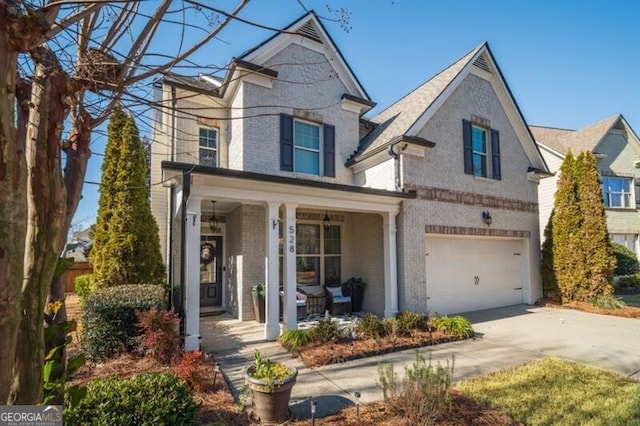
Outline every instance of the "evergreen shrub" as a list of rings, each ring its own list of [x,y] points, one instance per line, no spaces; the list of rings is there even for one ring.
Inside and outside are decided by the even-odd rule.
[[[195,425],[198,407],[186,383],[170,373],[145,373],[125,380],[114,376],[97,379],[87,385],[87,394],[76,407],[70,409],[67,403],[64,410],[64,420],[67,425],[165,425]]]
[[[634,252],[629,249],[621,244],[615,242],[611,242],[612,249],[617,261],[617,265],[614,274],[618,276],[625,275],[631,275],[635,274],[639,272],[639,263],[637,258]]]
[[[137,326],[136,311],[147,311],[153,308],[160,309],[165,309],[166,300],[163,287],[159,285],[143,284],[124,285],[99,289],[88,294],[82,305],[83,328],[82,339],[83,348],[88,358],[93,361],[100,361],[113,356],[123,351],[130,351],[136,346],[135,338],[141,334]]]

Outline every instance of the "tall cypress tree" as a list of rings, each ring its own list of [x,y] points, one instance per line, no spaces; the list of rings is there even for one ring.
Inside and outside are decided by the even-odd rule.
[[[564,303],[572,301],[590,301],[595,295],[609,295],[612,291],[609,281],[615,264],[608,237],[604,207],[598,175],[595,165],[595,157],[590,153],[581,153],[577,159],[569,151],[561,167],[555,197],[553,213],[545,231],[546,239],[542,248],[543,259],[542,264],[543,287],[545,296]]]
[[[586,269],[586,285],[577,290],[576,299],[581,300],[589,300],[598,295],[612,295],[613,287],[609,284],[616,266],[616,262],[610,242],[606,222],[606,216],[599,177],[596,167],[596,160],[593,154],[589,152],[583,152],[578,157],[577,161],[578,189],[580,196],[580,207],[584,218],[582,228],[582,249],[584,254]]]
[[[143,145],[133,118],[119,109],[114,114],[108,128],[108,142],[104,160],[100,191],[101,191],[94,243],[91,254],[91,260],[94,270],[94,281],[96,287],[135,283],[165,283],[165,270],[161,257],[157,225],[151,212],[146,181],[147,168]]]

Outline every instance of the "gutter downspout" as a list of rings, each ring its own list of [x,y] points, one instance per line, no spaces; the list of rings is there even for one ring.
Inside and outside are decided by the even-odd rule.
[[[168,244],[166,252],[166,256],[168,269],[168,279],[171,291],[171,298],[169,306],[176,308],[174,305],[174,298],[173,294],[175,291],[174,268],[175,270],[173,253],[174,239],[173,235],[174,227],[175,190],[172,185],[169,191],[169,203],[168,226]],[[176,95],[175,86],[171,85],[171,150],[170,155],[171,161],[174,161],[174,156],[175,136],[176,132],[175,128],[176,120]]]
[[[387,149],[387,153],[394,159],[395,173],[394,183],[394,187],[396,191],[403,191],[402,184],[400,165],[399,153],[396,153],[393,148],[396,145],[404,141],[400,140],[389,145]],[[406,145],[400,150],[403,151],[406,149]]]

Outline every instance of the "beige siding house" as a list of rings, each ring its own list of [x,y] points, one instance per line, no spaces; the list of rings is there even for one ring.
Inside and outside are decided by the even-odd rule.
[[[183,306],[186,325],[185,345],[190,349],[199,346],[199,310],[211,306],[223,308],[241,320],[254,320],[250,291],[255,284],[266,284],[267,306],[265,339],[275,339],[283,328],[296,328],[298,295],[321,295],[325,284],[341,283],[352,277],[362,277],[367,283],[362,310],[390,317],[403,309],[426,313],[453,313],[536,301],[542,295],[539,273],[538,181],[549,172],[486,42],[377,115],[368,119],[363,116],[375,106],[313,11],[233,61],[224,78],[168,75],[157,84],[156,99],[163,111],[157,116],[152,153],[152,180],[164,184],[152,187],[152,209],[161,229],[161,237],[171,281]]]
[[[621,114],[577,130],[570,130],[536,126],[529,127],[551,171],[557,174],[553,178],[542,180],[539,187],[541,239],[550,217],[553,206],[559,170],[565,156],[570,149],[574,155],[587,151],[592,152],[597,160],[597,168],[601,177],[603,196],[607,217],[608,231],[612,240],[625,246],[640,256],[640,216],[637,212],[640,208],[640,140]]]

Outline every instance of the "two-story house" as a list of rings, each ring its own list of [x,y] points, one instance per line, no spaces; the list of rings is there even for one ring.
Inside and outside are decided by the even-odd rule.
[[[320,292],[325,283],[340,283],[355,275],[367,281],[363,310],[390,317],[400,310],[447,314],[537,301],[541,296],[537,188],[539,179],[547,174],[546,165],[487,44],[483,43],[373,118],[363,118],[375,105],[313,11],[234,60],[223,78],[167,75],[157,87],[157,99],[164,107],[158,117],[152,152],[151,181],[165,184],[152,186],[152,208],[158,223],[171,283],[183,288],[187,349],[199,346],[199,306],[218,305],[242,320],[254,320],[250,291],[255,284],[266,284],[267,310],[264,338],[272,340],[280,334],[280,297],[284,328],[296,328],[296,290],[303,289],[308,295]]]
[[[582,152],[592,152],[597,160],[596,166],[601,177],[603,197],[607,218],[607,227],[612,240],[625,246],[640,256],[640,216],[637,211],[640,207],[640,140],[621,114],[588,126],[579,130],[571,130],[537,126],[529,126],[549,167],[556,175],[552,178],[543,180],[539,186],[540,219],[541,239],[552,212],[560,167],[570,149],[575,157]]]

